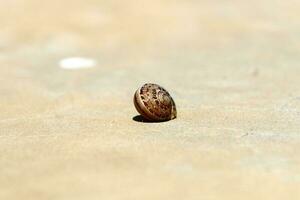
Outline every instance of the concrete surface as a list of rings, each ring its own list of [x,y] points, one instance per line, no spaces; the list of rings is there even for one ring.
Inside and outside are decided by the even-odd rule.
[[[32,0],[0,0],[0,200],[25,200],[62,199],[79,200],[114,199],[195,199],[199,200],[222,199],[234,200],[249,199],[300,199],[300,37],[300,2],[295,0],[278,1],[270,0],[192,0],[188,1],[158,0],[147,1],[61,0],[44,1]],[[132,120],[137,114],[132,102],[134,91],[146,81],[160,84],[170,91],[176,102],[178,110],[178,119],[165,123],[144,123]],[[84,63],[66,66],[66,58],[79,57]]]

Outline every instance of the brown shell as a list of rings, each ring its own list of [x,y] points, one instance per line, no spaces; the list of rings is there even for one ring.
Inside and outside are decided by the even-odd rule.
[[[177,114],[175,103],[170,95],[165,89],[158,85],[156,84],[148,83],[146,84],[145,84],[135,92],[134,99],[134,104],[138,112],[145,118],[150,121],[165,121],[170,120],[176,118]]]

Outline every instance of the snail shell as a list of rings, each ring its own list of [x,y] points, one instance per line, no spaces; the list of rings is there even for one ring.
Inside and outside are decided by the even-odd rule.
[[[177,114],[175,103],[170,95],[165,89],[160,86],[156,84],[148,83],[146,83],[140,88],[135,92],[134,99],[134,104],[138,112],[146,119],[150,121],[164,121],[171,120],[175,118],[176,118]]]

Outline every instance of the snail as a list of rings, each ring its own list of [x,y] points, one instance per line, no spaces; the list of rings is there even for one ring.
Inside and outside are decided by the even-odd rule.
[[[162,87],[156,84],[148,83],[146,83],[134,93],[134,104],[136,109],[142,116],[144,118],[149,121],[158,122],[171,120],[176,118],[177,116],[176,106],[174,101],[168,92]]]

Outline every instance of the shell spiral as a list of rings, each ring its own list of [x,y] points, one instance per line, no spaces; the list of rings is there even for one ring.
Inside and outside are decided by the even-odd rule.
[[[175,103],[174,101],[168,92],[162,87],[156,84],[148,83],[146,84],[145,84],[135,92],[134,99],[134,104],[138,112],[145,118],[150,121],[165,121],[170,120],[176,118],[177,114]]]

